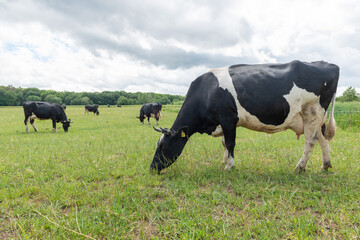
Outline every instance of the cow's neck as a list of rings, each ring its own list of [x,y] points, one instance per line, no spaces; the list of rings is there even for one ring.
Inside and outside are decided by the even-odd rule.
[[[196,111],[196,110],[192,108],[188,108],[189,104],[185,107],[186,108],[182,107],[171,129],[176,131],[183,127],[187,126],[188,128],[188,133],[189,137],[195,133],[205,133],[210,134],[215,130],[217,125],[213,124],[208,121],[209,117],[205,115],[207,114],[203,114],[202,115],[203,111]]]
[[[191,113],[188,108],[187,108],[183,106],[182,107],[179,112],[175,121],[174,122],[172,127],[171,128],[172,130],[177,131],[181,128],[186,126],[189,128],[188,131],[189,136],[190,136],[196,132],[198,132],[194,128],[195,123],[194,118],[194,113]]]

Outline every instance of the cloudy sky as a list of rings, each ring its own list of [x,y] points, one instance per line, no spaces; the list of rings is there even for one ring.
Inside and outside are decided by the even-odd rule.
[[[337,0],[263,1],[253,0],[240,1],[216,0],[212,1],[152,0],[75,0],[0,0],[0,85],[12,85],[16,87],[32,87],[65,91],[93,91],[116,90],[185,94],[190,84],[196,77],[212,68],[241,63],[251,63],[288,62],[293,60],[312,61],[322,60],[340,65],[341,72],[338,92],[342,92],[346,87],[353,86],[360,93],[360,5],[357,0]]]

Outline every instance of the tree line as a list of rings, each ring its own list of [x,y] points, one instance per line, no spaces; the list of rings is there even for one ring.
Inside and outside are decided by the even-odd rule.
[[[0,86],[0,106],[19,106],[26,101],[41,101],[69,105],[87,105],[91,104],[106,105],[108,104],[113,105],[138,105],[150,102],[158,102],[164,105],[169,104],[181,104],[184,100],[185,97],[180,95],[161,94],[153,93],[145,93],[139,92],[133,93],[122,91],[85,92],[75,92],[47,90],[41,90],[37,88],[17,88],[10,85],[8,86]]]
[[[169,104],[182,104],[185,97],[180,95],[161,94],[153,93],[145,93],[139,92],[133,93],[122,91],[85,92],[71,92],[63,91],[63,92],[51,90],[41,90],[37,88],[17,88],[10,85],[8,86],[0,86],[0,106],[19,106],[26,101],[42,101],[68,105],[86,105],[90,104],[107,105],[107,104],[114,105],[139,105],[150,102],[158,102],[164,105]],[[342,96],[336,98],[336,101],[345,102],[360,101],[360,94],[356,92],[355,88],[349,87],[344,92]]]

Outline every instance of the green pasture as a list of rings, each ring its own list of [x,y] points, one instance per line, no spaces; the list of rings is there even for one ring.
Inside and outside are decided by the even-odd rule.
[[[25,132],[23,108],[19,107],[0,107],[0,239],[242,239],[360,239],[360,132],[338,128],[337,134],[330,145],[333,168],[326,172],[321,170],[321,152],[318,144],[314,149],[304,174],[294,174],[294,169],[302,154],[304,137],[297,140],[294,132],[287,131],[271,135],[238,128],[235,151],[235,169],[229,172],[223,170],[223,149],[220,138],[197,134],[190,139],[178,161],[159,175],[149,173],[149,168],[160,134],[147,125],[141,125],[136,117],[141,106],[106,107],[100,106],[100,116],[84,115],[84,106],[67,106],[66,113],[73,122],[67,134],[58,123],[58,133],[52,133],[51,121],[35,121],[38,133],[29,126],[30,133]],[[164,106],[160,127],[171,127],[180,106]],[[151,118],[152,125],[156,122]]]

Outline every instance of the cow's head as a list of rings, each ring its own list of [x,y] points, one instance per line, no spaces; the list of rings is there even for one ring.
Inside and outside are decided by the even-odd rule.
[[[69,117],[69,120],[62,121],[64,131],[67,132],[68,132],[68,129],[70,126],[71,119]]]
[[[97,110],[96,114],[99,115],[99,111]]]
[[[154,170],[159,172],[163,169],[169,166],[176,161],[176,160],[180,155],[189,137],[188,131],[188,127],[183,127],[176,131],[162,128],[158,129],[154,127],[155,130],[162,133],[162,134],[157,144],[157,148],[152,162],[150,166],[150,170]]]
[[[136,116],[136,118],[138,118],[143,125],[144,118],[145,117],[140,115],[140,117]],[[157,130],[158,130],[158,129],[157,128]]]

